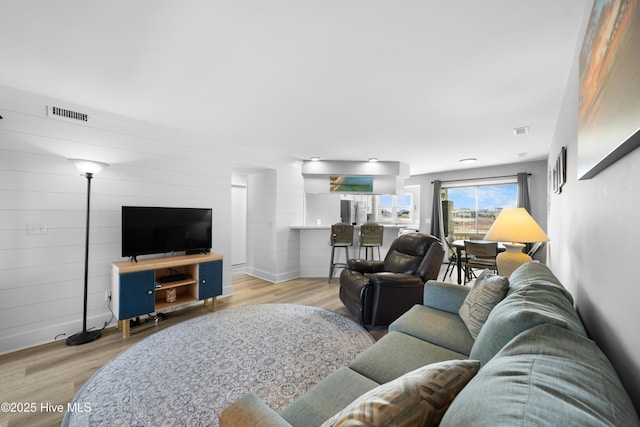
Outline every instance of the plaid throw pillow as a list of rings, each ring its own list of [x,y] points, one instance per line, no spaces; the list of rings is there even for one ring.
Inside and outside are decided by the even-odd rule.
[[[482,327],[493,308],[501,301],[505,298],[509,285],[508,278],[496,275],[489,270],[484,270],[478,277],[459,310],[459,314],[473,338],[476,339]]]

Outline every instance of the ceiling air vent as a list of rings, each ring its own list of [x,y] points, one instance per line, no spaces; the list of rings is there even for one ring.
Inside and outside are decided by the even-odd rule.
[[[75,111],[59,107],[53,106],[48,106],[48,116],[55,118],[59,118],[67,120],[76,121],[87,123],[89,122],[89,116],[88,114]]]
[[[529,132],[529,127],[527,126],[523,126],[525,127],[521,127],[515,128],[513,129],[514,135],[518,136],[521,135],[528,134]]]

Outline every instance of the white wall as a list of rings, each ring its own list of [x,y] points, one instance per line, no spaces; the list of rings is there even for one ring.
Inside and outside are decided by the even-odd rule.
[[[300,273],[299,258],[299,238],[297,232],[292,232],[289,226],[302,224],[303,215],[303,184],[300,164],[292,164],[248,175],[248,238],[251,243],[248,252],[248,264],[247,273],[275,283],[298,277]]]
[[[232,294],[230,269],[231,247],[231,165],[246,162],[250,167],[267,162],[264,153],[247,154],[239,147],[198,137],[125,118],[0,86],[0,155],[0,354],[66,337],[82,329],[86,180],[67,158],[85,158],[103,161],[112,164],[92,179],[91,225],[88,312],[88,328],[101,328],[112,317],[104,300],[105,291],[111,288],[110,263],[120,260],[121,230],[120,210],[122,205],[209,207],[213,209],[213,251],[224,255],[223,286],[225,295]],[[52,104],[89,112],[92,118],[88,125],[53,120],[47,117],[46,106]],[[288,209],[293,193],[303,194],[301,180],[282,191]],[[26,223],[47,224],[48,233],[40,235],[26,234]],[[265,274],[278,276],[278,265],[264,265]],[[292,215],[300,215],[293,223],[302,222],[302,201]],[[262,243],[262,247],[276,246],[274,235]],[[270,167],[292,170],[295,166],[270,163]]]
[[[256,173],[248,176],[247,194],[248,198],[247,215],[247,230],[248,240],[253,243],[248,247],[247,260],[247,273],[274,282],[276,274],[273,268],[276,263],[275,239],[276,193],[276,170],[265,170],[264,172]]]
[[[328,225],[340,222],[341,216],[340,206],[341,194],[337,193],[319,194],[311,194],[307,193],[305,196],[305,221],[303,225]]]
[[[299,234],[290,229],[290,225],[299,224],[303,221],[304,211],[304,183],[300,164],[291,163],[277,170],[277,195],[276,218],[276,242],[277,274],[275,282],[280,282],[300,277],[300,247]]]
[[[577,181],[578,113],[578,53],[582,37],[578,42],[562,108],[552,144],[549,168],[553,168],[553,163],[562,146],[567,146],[567,182],[561,193],[550,195],[549,235],[551,239],[549,265],[575,297],[577,307],[590,335],[608,356],[637,408],[640,412],[640,334],[638,330],[638,300],[640,296],[640,281],[638,274],[638,251],[635,249],[640,237],[640,150],[636,150],[591,179],[582,181]]]

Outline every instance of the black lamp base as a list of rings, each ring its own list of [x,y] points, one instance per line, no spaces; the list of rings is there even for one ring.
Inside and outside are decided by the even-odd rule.
[[[83,331],[75,334],[67,338],[66,345],[71,346],[80,345],[95,341],[101,337],[101,330],[94,330],[92,331]]]

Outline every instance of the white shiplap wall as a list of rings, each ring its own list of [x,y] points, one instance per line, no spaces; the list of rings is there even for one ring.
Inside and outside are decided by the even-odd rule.
[[[300,224],[303,217],[303,190],[304,186],[300,164],[288,164],[275,169],[270,169],[248,176],[248,211],[247,215],[248,229],[248,239],[251,243],[248,249],[248,273],[272,282],[280,282],[300,276],[299,258],[299,238],[298,233],[291,230],[290,225]]]
[[[92,118],[88,125],[55,120],[46,116],[46,105],[60,105],[61,101],[0,87],[0,154],[0,354],[66,337],[82,329],[82,313],[86,192],[86,180],[67,159],[76,157],[102,161],[112,164],[92,179],[88,317],[88,328],[100,328],[112,318],[105,302],[105,292],[111,288],[111,262],[120,260],[121,228],[120,210],[122,205],[207,207],[213,208],[213,250],[230,259],[232,241],[231,230],[231,165],[246,162],[251,167],[258,160],[228,144],[215,142],[133,120],[68,104],[60,106],[89,112]],[[262,224],[255,224],[254,233],[259,248],[277,246],[270,230],[260,237]],[[257,264],[267,277],[277,277],[278,262]],[[32,235],[26,232],[27,223],[47,224],[47,234]],[[230,264],[224,263],[224,295],[232,294]],[[302,182],[291,192],[302,194]],[[288,171],[290,166],[272,165],[276,170],[281,167]],[[265,157],[255,154],[262,162]],[[270,211],[277,212],[273,204]]]

